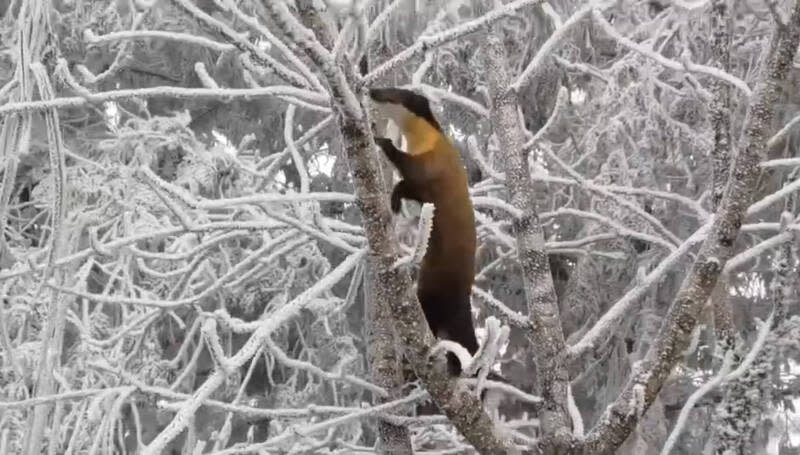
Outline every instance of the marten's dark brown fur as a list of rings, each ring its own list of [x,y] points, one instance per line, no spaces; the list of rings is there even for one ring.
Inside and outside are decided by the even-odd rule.
[[[395,123],[403,135],[407,144],[407,153],[397,149],[389,138],[376,138],[376,142],[400,173],[402,180],[396,184],[391,195],[391,207],[394,213],[399,212],[402,198],[434,204],[433,226],[426,253],[423,258],[418,278],[417,295],[431,330],[436,337],[454,341],[462,345],[473,355],[478,349],[471,313],[470,299],[475,270],[476,231],[473,208],[468,192],[467,177],[459,152],[442,131],[431,110],[427,98],[408,90],[393,88],[370,89],[369,94],[379,111]],[[461,369],[456,356],[448,354],[448,368],[453,375],[460,375]]]

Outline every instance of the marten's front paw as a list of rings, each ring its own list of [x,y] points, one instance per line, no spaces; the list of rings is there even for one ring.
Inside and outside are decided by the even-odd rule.
[[[375,143],[380,147],[385,150],[390,150],[394,147],[393,143],[391,139],[385,138],[375,138]]]
[[[399,186],[395,186],[391,194],[390,203],[392,212],[396,214],[400,212],[402,195]]]

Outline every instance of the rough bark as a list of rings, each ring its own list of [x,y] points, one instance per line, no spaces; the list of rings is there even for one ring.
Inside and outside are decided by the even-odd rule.
[[[616,449],[632,431],[641,416],[654,401],[673,368],[681,358],[697,322],[699,313],[709,296],[723,267],[733,253],[733,247],[748,207],[751,202],[759,171],[759,164],[765,151],[770,127],[779,93],[779,85],[787,76],[800,41],[800,2],[795,2],[787,25],[775,27],[763,68],[760,74],[745,123],[744,143],[734,161],[718,212],[708,236],[704,242],[695,261],[665,319],[658,336],[637,372],[632,375],[622,393],[606,412],[581,445],[584,451],[595,453],[609,453]]]
[[[716,409],[713,425],[715,436],[712,441],[716,455],[742,455],[754,452],[753,441],[754,434],[761,425],[762,415],[770,401],[773,388],[774,362],[778,353],[778,346],[784,335],[785,307],[792,297],[792,285],[789,275],[790,266],[792,258],[791,243],[787,242],[781,250],[776,272],[777,277],[772,288],[774,306],[771,332],[767,337],[762,350],[754,362],[742,376],[738,377],[727,386],[726,396]],[[744,358],[747,352],[740,352],[739,358]]]
[[[375,265],[369,261],[366,270],[364,286],[367,310],[368,340],[367,356],[373,383],[382,387],[389,391],[390,395],[384,399],[376,397],[378,403],[389,401],[400,398],[403,380],[401,372],[401,365],[399,352],[395,349],[395,335],[392,324],[393,320],[391,312],[385,300],[376,298]],[[383,454],[413,454],[409,431],[406,426],[393,424],[384,420],[378,420],[378,443],[377,452]]]
[[[730,101],[731,95],[730,86],[715,78],[711,83],[711,91],[714,96],[712,100],[710,111],[710,117],[714,138],[712,153],[712,193],[711,200],[713,210],[717,209],[722,198],[730,169],[731,135],[731,105]],[[712,38],[711,43],[712,65],[728,72],[730,65],[730,37],[731,19],[727,0],[712,0],[710,14]]]
[[[489,33],[484,47],[488,85],[491,101],[492,126],[501,150],[505,151],[503,162],[511,202],[523,214],[511,223],[517,242],[517,256],[523,272],[523,283],[533,330],[531,334],[534,358],[538,374],[538,388],[543,400],[540,417],[544,437],[541,446],[545,453],[558,453],[571,439],[571,423],[567,409],[567,398],[569,379],[563,356],[566,350],[550,268],[545,248],[544,235],[535,206],[533,188],[524,151],[525,137],[517,111],[518,104],[516,92],[509,90],[510,82],[506,52],[498,30],[492,29]]]
[[[710,111],[711,124],[714,140],[711,154],[712,162],[712,175],[711,202],[713,210],[717,210],[722,198],[730,169],[730,160],[732,143],[731,132],[731,90],[729,85],[716,79],[711,82],[711,91],[713,95]],[[712,38],[711,43],[712,65],[728,72],[730,65],[730,33],[732,24],[728,0],[712,0],[710,15]],[[733,320],[729,303],[726,297],[726,281],[723,276],[717,284],[712,294],[712,303],[714,318],[714,324],[717,341],[727,348],[733,348],[734,334]]]

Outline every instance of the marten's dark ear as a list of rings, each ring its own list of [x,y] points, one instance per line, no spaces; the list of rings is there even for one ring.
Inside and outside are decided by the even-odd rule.
[[[402,106],[413,114],[425,120],[433,126],[436,130],[441,131],[441,127],[432,112],[429,101],[426,97],[409,90],[397,88],[373,88],[369,90],[369,97],[378,103],[397,104]]]

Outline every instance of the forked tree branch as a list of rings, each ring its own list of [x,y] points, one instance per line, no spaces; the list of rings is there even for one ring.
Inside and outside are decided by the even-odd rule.
[[[374,297],[387,304],[394,319],[395,327],[415,372],[439,408],[470,443],[481,453],[506,453],[506,445],[495,432],[494,425],[477,400],[467,389],[459,388],[457,382],[442,369],[435,368],[430,356],[433,338],[412,288],[409,275],[405,268],[394,266],[400,255],[378,163],[378,159],[367,116],[348,82],[345,71],[337,66],[330,53],[316,38],[314,33],[299,22],[282,2],[264,2],[272,19],[287,37],[306,53],[322,72],[331,91],[331,103],[342,137],[344,150],[352,172],[357,205],[364,218],[364,228],[375,273]]]

